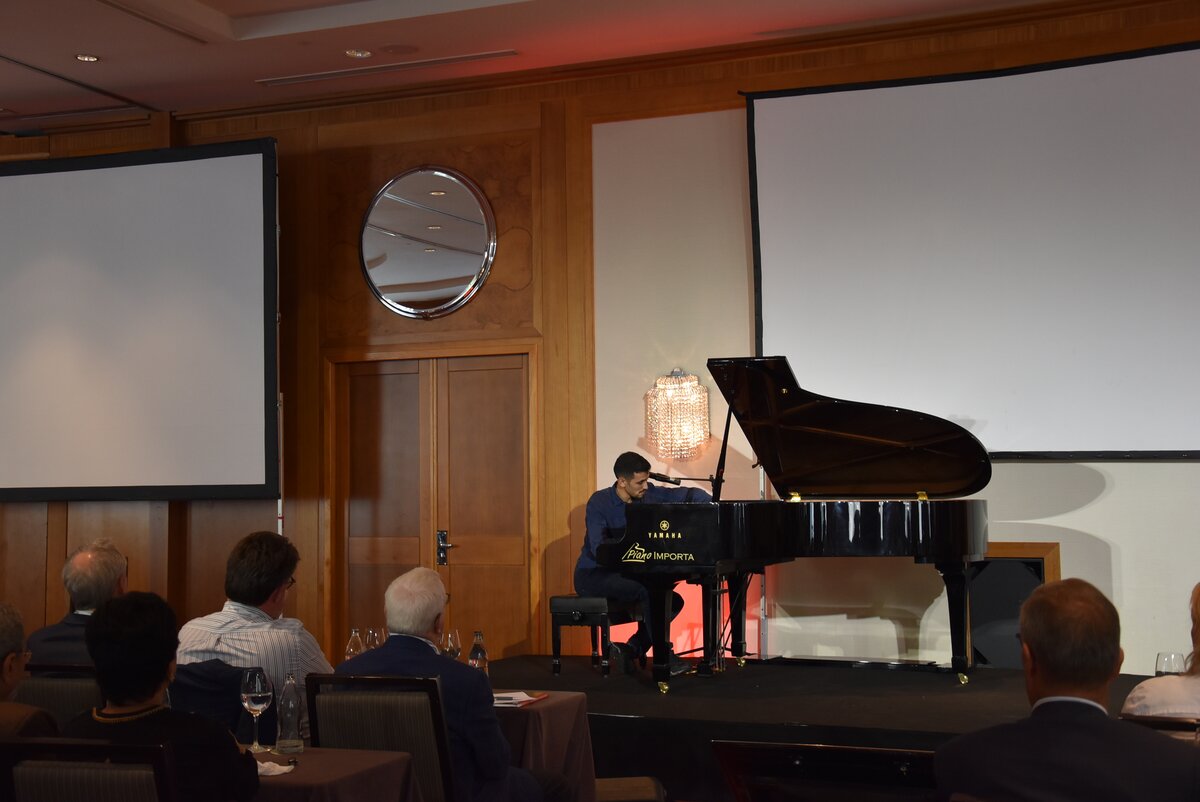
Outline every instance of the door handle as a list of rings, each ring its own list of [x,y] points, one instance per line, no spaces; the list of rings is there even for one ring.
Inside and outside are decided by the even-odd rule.
[[[437,530],[436,564],[442,566],[447,565],[448,549],[454,548],[454,544],[448,542],[448,530]]]

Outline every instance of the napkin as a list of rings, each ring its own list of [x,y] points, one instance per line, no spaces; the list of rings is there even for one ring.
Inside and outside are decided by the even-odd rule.
[[[258,762],[258,776],[272,776],[291,772],[295,767],[295,765],[285,765],[268,761]]]

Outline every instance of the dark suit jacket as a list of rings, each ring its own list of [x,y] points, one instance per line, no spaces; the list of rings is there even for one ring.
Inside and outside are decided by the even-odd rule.
[[[58,729],[54,719],[48,712],[39,708],[16,702],[0,701],[0,737],[53,737],[58,735]]]
[[[946,800],[956,791],[988,802],[1074,800],[1093,802],[1169,802],[1200,799],[1200,749],[1139,725],[1113,719],[1092,705],[1069,700],[1039,704],[1028,718],[960,736],[936,750],[935,767],[939,800]]]
[[[501,731],[493,706],[493,694],[488,678],[483,672],[437,653],[422,639],[392,634],[383,645],[346,661],[336,668],[336,673],[352,675],[393,675],[441,678],[442,700],[446,718],[456,799],[460,802],[509,799],[508,775],[512,768],[509,746]]]
[[[71,612],[57,623],[42,628],[29,635],[26,646],[32,654],[30,662],[35,664],[76,665],[92,665],[92,660],[87,650],[84,638],[84,630],[89,616]]]

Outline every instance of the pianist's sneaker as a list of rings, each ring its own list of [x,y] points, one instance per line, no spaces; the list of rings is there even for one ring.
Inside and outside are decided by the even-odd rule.
[[[635,661],[639,660],[630,646],[626,643],[612,642],[609,648],[609,660],[611,664],[616,666],[627,675],[633,675],[635,672]],[[639,659],[644,663],[644,657]]]

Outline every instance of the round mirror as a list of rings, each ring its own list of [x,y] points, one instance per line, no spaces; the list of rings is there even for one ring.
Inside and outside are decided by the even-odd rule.
[[[489,273],[496,249],[496,227],[491,207],[479,187],[463,174],[446,167],[424,166],[405,171],[386,184],[375,196],[364,219],[361,241],[361,260],[364,274],[375,295],[392,310],[408,317],[428,319],[447,315],[468,302],[483,284]]]

